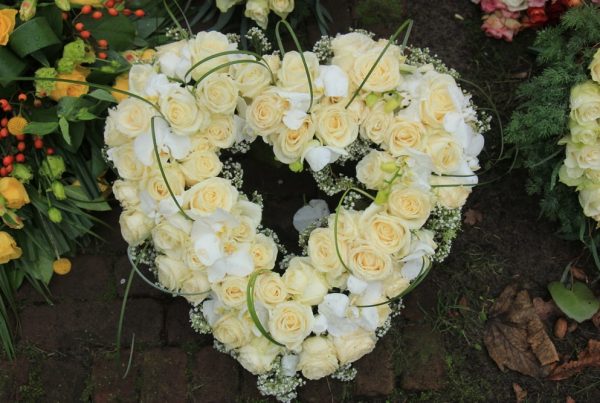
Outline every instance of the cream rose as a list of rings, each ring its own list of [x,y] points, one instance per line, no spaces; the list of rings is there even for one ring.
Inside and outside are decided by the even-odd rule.
[[[112,147],[123,145],[131,140],[131,138],[120,132],[116,127],[116,123],[113,115],[115,114],[116,109],[109,109],[109,116],[105,121],[104,134],[104,141],[107,146]]]
[[[264,337],[256,337],[251,340],[249,344],[245,345],[239,349],[237,358],[240,364],[248,371],[255,375],[266,373],[272,369],[274,360],[281,353],[281,348]]]
[[[460,164],[463,159],[463,154],[460,146],[452,137],[440,135],[433,135],[428,140],[426,147],[427,154],[431,157],[434,167],[434,171],[439,174],[450,173],[458,169]]]
[[[289,301],[278,304],[271,310],[268,327],[273,338],[277,341],[283,344],[289,349],[297,349],[311,332],[314,320],[314,317],[310,306],[294,301]]]
[[[202,132],[202,138],[207,139],[209,143],[216,147],[223,149],[231,147],[234,143],[236,138],[236,133],[234,123],[234,118],[231,116],[218,116],[214,115],[206,128]]]
[[[168,92],[161,97],[159,103],[161,111],[169,122],[174,134],[185,136],[195,134],[201,129],[207,126],[210,120],[210,116],[205,107],[199,107],[194,96],[186,89],[179,87],[172,87]]]
[[[433,189],[433,193],[437,202],[445,207],[452,209],[459,208],[463,206],[472,190],[472,186],[464,186],[460,185],[460,178],[432,175],[430,181],[431,186],[444,185],[444,187],[436,187]]]
[[[216,153],[212,151],[195,151],[189,155],[186,159],[181,162],[181,172],[183,173],[185,180],[185,184],[188,186],[192,186],[201,181],[208,178],[217,176],[221,171],[223,165]]]
[[[395,186],[389,194],[387,202],[387,208],[388,212],[396,217],[409,229],[417,229],[422,227],[429,217],[432,206],[430,193],[415,188]]]
[[[315,112],[316,118],[316,136],[326,145],[340,148],[344,148],[354,142],[358,136],[358,125],[350,115],[343,105],[337,104],[334,104],[321,107]]]
[[[410,281],[401,275],[399,271],[395,270],[384,284],[384,292],[387,298],[393,298],[397,297],[410,286]]]
[[[114,109],[109,112],[109,116],[114,120],[115,128],[124,135],[132,139],[142,134],[149,133],[151,130],[151,119],[157,115],[157,111],[146,103],[138,99],[131,97],[124,100]]]
[[[210,295],[211,287],[207,274],[202,272],[192,272],[191,277],[185,280],[182,285],[180,290],[182,294],[183,293],[186,300],[193,305],[197,305],[204,300]]]
[[[183,261],[169,257],[165,255],[161,255],[156,258],[155,262],[158,280],[161,285],[166,288],[173,291],[179,290],[184,282],[191,277],[192,273]]]
[[[368,209],[363,212],[359,223],[365,234],[365,237],[376,250],[385,254],[396,254],[405,255],[410,245],[410,234],[409,229],[405,227],[400,219],[392,215],[386,214],[382,207],[372,205]],[[365,259],[369,259],[366,254]]]
[[[138,182],[134,181],[122,180],[117,180],[113,183],[112,190],[115,197],[120,203],[123,208],[128,209],[132,209],[137,207],[140,202],[138,188]]]
[[[221,301],[228,307],[240,309],[244,307],[246,303],[246,293],[248,282],[248,277],[226,276],[222,282],[217,285],[213,285],[213,288]]]
[[[376,150],[371,150],[356,166],[356,176],[359,181],[366,185],[367,188],[372,189],[378,189],[384,185],[385,185],[385,181],[391,179],[392,173],[383,171],[383,167],[387,165],[395,166],[395,160],[392,156],[385,152]]]
[[[316,380],[329,375],[336,371],[338,367],[338,360],[336,354],[336,350],[333,344],[329,338],[320,336],[314,336],[306,339],[302,345],[302,351],[299,358],[297,369],[301,371],[304,377],[311,380]]]
[[[129,91],[138,95],[142,96],[146,96],[146,88],[151,77],[156,76],[156,71],[154,66],[150,64],[135,64],[131,66],[129,77],[128,79]]]
[[[206,216],[211,214],[218,208],[222,209],[229,212],[237,200],[238,196],[238,192],[236,188],[231,185],[230,181],[225,179],[216,177],[207,179],[193,186],[184,193],[183,203],[185,208],[187,208],[192,212],[201,216]]]
[[[255,21],[259,27],[266,30],[268,25],[269,5],[268,0],[247,0],[246,7],[244,14],[246,17],[251,19]]]
[[[380,93],[396,89],[402,83],[402,77],[400,73],[400,60],[391,51],[387,51],[376,65],[368,79],[362,88],[363,91]],[[364,80],[371,69],[372,69],[381,53],[381,48],[375,47],[361,54],[357,55],[349,75],[354,85],[359,86]]]
[[[254,238],[256,234],[255,227],[253,221],[248,217],[242,216],[238,218],[239,222],[238,226],[234,228],[231,235],[234,240],[238,242],[251,242]]]
[[[270,270],[274,267],[277,256],[277,246],[272,238],[262,234],[257,234],[251,246],[250,253],[252,255],[254,263],[256,269],[265,269]]]
[[[311,232],[308,242],[308,254],[315,269],[330,276],[336,277],[340,275],[344,269],[342,263],[337,255],[333,231],[329,228],[317,228]],[[343,260],[346,256],[346,250],[343,243],[338,243],[339,252]]]
[[[334,56],[331,63],[337,65],[347,72],[349,72],[352,68],[357,55],[364,54],[375,45],[375,41],[367,35],[357,32],[353,32],[343,35],[338,35],[331,41],[331,46]]]
[[[158,201],[171,197],[169,190],[161,172],[157,169],[147,170],[141,183],[141,189],[145,190],[152,199]],[[163,165],[163,170],[173,194],[178,195],[182,195],[185,190],[185,178],[178,165],[173,164],[169,165]]]
[[[380,249],[366,243],[361,244],[350,250],[348,254],[348,265],[352,273],[357,277],[365,281],[371,281],[384,280],[392,273],[393,267],[392,261],[390,256]]]
[[[578,124],[575,120],[571,118],[569,122],[569,126],[571,135],[572,142],[578,143],[582,143],[591,145],[595,144],[597,140],[600,136],[600,122],[596,121],[591,122],[587,124],[583,125]]]
[[[196,95],[200,103],[207,106],[210,112],[217,114],[232,114],[236,108],[239,90],[235,81],[229,75],[221,73],[222,74],[213,74],[204,79],[197,88]]]
[[[300,53],[296,51],[290,51],[285,53],[279,70],[277,74],[279,86],[288,91],[309,93],[307,74]],[[319,62],[317,56],[311,52],[304,52],[303,54],[310,76],[311,81],[313,84],[319,73]]]
[[[409,148],[423,151],[426,133],[425,128],[420,122],[409,121],[397,116],[393,120],[384,139],[386,149],[394,156],[399,156],[405,154],[405,150]]]
[[[264,66],[259,65],[255,63],[245,63],[232,66],[233,77],[239,89],[241,96],[249,98],[253,98],[265,91],[271,82],[271,75],[268,69]]]
[[[282,121],[284,112],[288,109],[289,105],[282,97],[272,92],[264,92],[256,97],[246,110],[246,117],[247,123],[256,135],[265,136],[276,132],[283,127]]]
[[[189,41],[189,46],[193,64],[196,64],[206,58],[215,54],[236,49],[236,45],[229,42],[227,36],[217,31],[204,31],[199,33]],[[228,62],[230,59],[229,55],[223,55],[205,62],[195,67],[192,73],[193,80],[197,80],[210,70]],[[223,68],[220,72],[227,72],[227,68]]]
[[[258,300],[268,306],[275,306],[286,300],[288,295],[287,289],[279,274],[274,272],[270,272],[261,275],[257,278],[255,286],[255,295]]]
[[[338,241],[350,247],[354,241],[359,238],[359,223],[360,213],[356,211],[351,211],[341,208],[337,216],[337,233]],[[328,219],[328,225],[332,230],[336,228],[336,214],[332,214]]]
[[[600,144],[588,145],[577,145],[572,144],[568,145],[574,148],[574,154],[576,158],[576,162],[578,167],[584,169],[600,169]]]
[[[295,257],[290,260],[289,266],[282,277],[282,279],[293,299],[303,304],[314,306],[320,303],[328,292],[329,286],[325,278],[313,267],[309,258],[305,257]]]
[[[384,111],[385,106],[385,102],[378,102],[370,111],[367,115],[363,124],[360,128],[360,133],[361,137],[370,140],[376,144],[382,144],[388,135],[390,125],[394,119],[393,113],[388,113]]]
[[[242,2],[242,0],[216,0],[216,5],[219,10],[221,13],[225,13],[233,6]]]
[[[581,189],[579,193],[579,201],[583,209],[585,215],[593,218],[597,220],[597,218],[600,214],[600,186],[588,186],[588,187]]]
[[[600,84],[600,49],[595,52],[595,53],[593,58],[589,66],[589,69],[591,74],[592,80],[599,84]]]
[[[571,113],[571,118],[581,125],[584,125],[596,122],[600,117],[600,85],[592,81],[588,81],[574,87],[571,91],[570,101]]]
[[[426,126],[437,128],[443,127],[444,119],[447,114],[451,112],[458,112],[459,110],[455,99],[457,96],[456,91],[460,92],[453,78],[447,74],[431,73],[424,83],[421,96],[418,104],[419,108],[420,118]]]
[[[155,223],[143,213],[136,209],[131,210],[125,210],[121,213],[119,221],[122,235],[126,242],[130,245],[135,246],[140,244],[147,239]]]
[[[183,258],[183,256],[186,251],[186,245],[190,242],[190,238],[188,234],[180,229],[173,226],[168,220],[163,220],[153,228],[151,234],[155,249],[171,257]]]
[[[286,164],[290,164],[300,159],[308,144],[313,139],[315,132],[315,127],[310,116],[307,116],[301,126],[297,130],[293,130],[285,128],[280,132],[272,135],[273,147],[274,154],[279,161]]]
[[[294,0],[269,0],[269,7],[272,11],[283,19],[285,19],[289,13],[293,12],[294,6]]]
[[[213,327],[213,333],[215,338],[222,343],[223,343],[228,350],[239,348],[249,343],[252,336],[250,329],[245,323],[232,313],[220,317]]]
[[[360,329],[352,333],[343,336],[333,337],[332,339],[340,365],[343,365],[354,362],[375,349],[376,340],[375,333]]]

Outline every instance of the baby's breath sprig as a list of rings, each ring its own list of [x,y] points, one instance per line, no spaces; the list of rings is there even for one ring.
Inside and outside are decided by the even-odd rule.
[[[432,211],[429,219],[425,225],[425,228],[434,232],[434,239],[438,246],[437,247],[435,254],[431,259],[435,262],[441,262],[445,260],[450,253],[452,242],[456,237],[461,228],[461,209],[451,209],[438,205],[436,205]]]
[[[314,52],[321,63],[327,63],[334,55],[332,47],[332,37],[324,35],[317,41],[313,47],[313,54]]]
[[[189,313],[191,326],[194,330],[200,334],[209,334],[212,330],[210,326],[206,320],[199,306],[196,306],[191,309]]]
[[[229,43],[234,44],[238,44],[241,42],[241,38],[239,34],[233,33],[227,33],[226,36]]]
[[[337,379],[344,382],[349,382],[353,380],[356,376],[357,372],[356,368],[353,368],[351,363],[347,363],[349,364],[342,365],[330,376],[334,379]]]
[[[460,76],[458,72],[452,68],[447,67],[438,57],[437,55],[431,55],[429,48],[418,48],[409,46],[407,54],[408,54],[406,62],[411,65],[422,66],[422,65],[431,64],[433,65],[435,70],[440,73],[449,75],[458,80]]]
[[[281,361],[281,359],[278,359],[274,362],[272,370],[264,374],[259,375],[257,381],[257,386],[262,395],[275,397],[278,401],[287,403],[297,398],[297,388],[304,385],[306,382],[299,375],[291,376],[286,376],[283,372]]]
[[[228,158],[223,164],[221,175],[224,179],[230,180],[233,186],[240,190],[243,185],[243,174],[244,172],[242,166],[239,162],[235,162],[232,158]]]
[[[310,170],[320,190],[329,196],[332,196],[345,190],[352,187],[355,187],[357,184],[355,179],[341,174],[335,175],[329,166],[317,172]]]
[[[247,32],[245,36],[250,42],[258,54],[262,55],[269,52],[272,48],[272,45],[265,34],[264,31],[257,27],[251,27]]]
[[[298,244],[303,251],[303,255],[307,255],[307,250],[308,240],[310,236],[311,232],[317,228],[324,227],[327,225],[328,220],[329,216],[326,216],[314,221],[307,226],[304,230],[299,233],[299,237]]]

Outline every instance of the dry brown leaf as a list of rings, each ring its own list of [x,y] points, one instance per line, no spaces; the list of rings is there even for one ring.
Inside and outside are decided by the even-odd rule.
[[[575,398],[574,400],[571,396],[567,396],[566,399],[566,403],[576,403]]]
[[[527,391],[522,388],[519,384],[513,382],[512,386],[516,396],[516,403],[519,403],[524,402],[527,396]]]
[[[554,380],[556,381],[566,379],[580,372],[587,367],[600,367],[600,340],[596,340],[590,339],[586,349],[579,353],[577,360],[569,361],[560,365],[555,368],[548,377],[549,380]]]
[[[471,209],[467,209],[464,214],[464,223],[471,226],[475,225],[483,221],[483,215],[479,210]]]
[[[537,314],[541,320],[548,320],[563,313],[560,310],[556,305],[553,300],[545,301],[539,297],[535,297],[533,300],[533,305],[535,310]]]
[[[536,313],[530,297],[526,290],[518,290],[517,285],[509,285],[498,298],[490,310],[490,318],[486,324],[484,335],[484,340],[489,354],[503,372],[506,368],[534,377],[544,377],[548,375],[559,358],[554,345],[547,334],[542,322]]]
[[[584,270],[580,268],[573,266],[571,266],[570,271],[574,278],[581,281],[588,282],[588,278]]]
[[[600,328],[600,309],[591,319],[592,322],[596,328]]]
[[[554,327],[554,335],[559,339],[563,339],[566,335],[568,329],[568,325],[566,320],[565,319],[561,317],[555,322]]]

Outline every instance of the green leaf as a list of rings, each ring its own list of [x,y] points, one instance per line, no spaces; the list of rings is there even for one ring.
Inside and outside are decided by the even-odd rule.
[[[87,95],[91,97],[99,100],[113,103],[117,103],[116,99],[108,92],[102,89],[96,89]]]
[[[18,57],[6,47],[0,45],[0,77],[15,77],[20,76],[22,72],[26,69],[27,65]],[[0,86],[4,86],[8,85],[11,81],[4,80],[0,79]]]
[[[79,186],[71,186],[65,186],[65,192],[68,198],[74,202],[77,206],[85,210],[98,211],[110,211],[111,209],[110,205],[102,198],[93,199],[95,200],[90,199],[83,189]]]
[[[20,25],[11,33],[9,44],[12,50],[20,57],[24,57],[37,51],[53,45],[57,45],[61,43],[60,39],[58,38],[45,18],[37,17]]]
[[[52,264],[54,259],[44,254],[43,255],[39,255],[37,260],[28,265],[28,271],[30,275],[34,278],[40,280],[44,284],[48,284],[52,276],[53,272]]]
[[[67,119],[63,116],[59,118],[59,124],[60,128],[63,138],[67,144],[71,145],[71,138],[69,132],[69,123]]]
[[[30,122],[24,129],[24,133],[37,135],[41,136],[49,134],[55,132],[59,125],[55,120],[54,122]]]
[[[97,116],[92,113],[86,108],[81,108],[77,113],[75,117],[76,117],[77,120],[83,120],[81,121],[92,120],[98,118]]]
[[[106,17],[99,20],[96,20],[88,16],[80,19],[91,33],[94,38],[107,40],[112,50],[119,51],[123,51],[131,48],[136,35],[136,30],[131,20],[124,16],[120,15],[115,17]]]
[[[567,288],[560,282],[553,282],[548,285],[548,289],[553,299],[557,305],[568,317],[573,319],[580,323],[591,318],[597,312],[600,307],[600,301],[594,295],[587,285],[581,282],[574,282],[572,289]]]

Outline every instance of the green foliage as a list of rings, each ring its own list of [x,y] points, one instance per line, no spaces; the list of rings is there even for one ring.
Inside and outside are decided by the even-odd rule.
[[[570,91],[572,87],[589,79],[587,68],[595,51],[594,47],[600,42],[600,12],[596,5],[585,5],[568,10],[563,16],[559,25],[540,31],[532,49],[537,52],[537,62],[540,67],[539,74],[520,87],[517,93],[519,104],[512,116],[506,130],[506,141],[517,146],[521,160],[521,164],[530,171],[530,178],[527,185],[527,192],[541,196],[540,206],[543,214],[547,217],[560,223],[559,233],[566,238],[575,239],[580,238],[580,229],[585,227],[585,218],[578,202],[576,191],[558,182],[558,170],[564,158],[564,147],[558,144],[559,140],[569,132],[568,124]]]

